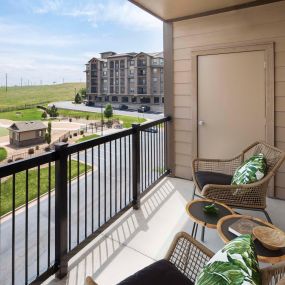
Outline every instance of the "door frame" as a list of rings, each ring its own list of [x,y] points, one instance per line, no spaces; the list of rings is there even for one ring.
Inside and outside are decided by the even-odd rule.
[[[193,49],[191,53],[192,65],[191,74],[193,82],[192,87],[192,128],[193,132],[192,143],[192,149],[193,157],[198,157],[198,56],[213,55],[235,53],[254,51],[264,51],[265,57],[265,83],[266,125],[265,129],[266,133],[266,137],[265,141],[269,144],[274,145],[274,93],[275,95],[274,86],[274,42],[249,42],[236,43],[238,44],[206,46],[202,48],[197,49]]]

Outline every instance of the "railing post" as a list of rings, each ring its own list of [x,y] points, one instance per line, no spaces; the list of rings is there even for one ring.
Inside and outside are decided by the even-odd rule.
[[[55,144],[56,159],[55,164],[55,265],[58,266],[58,270],[55,277],[62,279],[67,273],[68,269],[68,261],[66,257],[67,253],[67,244],[68,236],[67,217],[68,206],[67,195],[67,155],[65,151],[68,144],[63,142]]]
[[[133,208],[137,210],[140,208],[140,200],[139,196],[140,192],[140,137],[139,128],[140,124],[132,124],[133,132],[134,130],[132,137],[132,171],[133,181],[132,185],[133,191],[133,198],[132,205],[133,203]]]

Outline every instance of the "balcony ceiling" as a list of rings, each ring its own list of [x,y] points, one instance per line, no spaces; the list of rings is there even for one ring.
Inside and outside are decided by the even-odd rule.
[[[179,19],[186,17],[188,18],[202,16],[215,13],[226,11],[233,9],[239,9],[245,7],[258,5],[266,3],[268,1],[238,0],[174,0],[157,0],[153,1],[145,0],[129,0],[129,1],[145,10],[164,21],[171,21]]]

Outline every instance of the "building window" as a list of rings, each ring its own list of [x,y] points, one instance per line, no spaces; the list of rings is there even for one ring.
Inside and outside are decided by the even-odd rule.
[[[130,62],[130,66],[134,66],[135,62],[136,61],[132,60]]]
[[[140,102],[143,103],[150,103],[150,98],[148,98],[144,97],[140,99]]]
[[[134,93],[134,88],[130,88],[129,91],[130,93]]]
[[[125,96],[123,97],[122,98],[122,102],[124,103],[128,103],[129,102],[129,98]]]
[[[159,97],[154,97],[154,103],[157,104],[158,104],[160,100],[159,101]]]
[[[120,84],[123,85],[125,84],[125,79],[124,78],[120,78]]]
[[[114,68],[114,61],[110,61],[110,68]]]
[[[112,102],[118,102],[118,97],[116,96],[112,96]]]
[[[105,96],[105,102],[109,102],[109,97],[107,96]]]
[[[164,97],[162,97],[162,103],[164,103]]]
[[[114,93],[114,87],[112,85],[110,88],[110,93]]]
[[[124,60],[120,60],[120,68],[125,68],[125,61]]]
[[[131,103],[136,103],[137,102],[137,98],[136,97],[132,97],[131,101],[133,102]]]
[[[142,87],[138,87],[138,94],[146,94],[146,88]]]
[[[103,76],[107,76],[107,71],[103,71]]]
[[[115,66],[116,70],[117,69],[119,68],[119,63],[120,62],[116,61]]]
[[[155,66],[157,63],[157,59],[153,59],[152,62]]]
[[[153,93],[156,94],[157,92],[157,90],[155,89],[153,89]]]
[[[116,79],[115,84],[118,85],[119,85],[119,79]]]
[[[146,70],[144,69],[138,69],[138,74],[139,76],[146,75]]]
[[[135,79],[134,78],[130,78],[129,81],[130,83],[134,83],[135,81]]]
[[[91,93],[97,93],[97,87],[91,87]]]
[[[103,64],[103,68],[104,66],[106,69],[107,65],[107,62],[104,62]]]
[[[117,70],[115,74],[116,76],[117,78],[119,76],[119,72]]]
[[[116,86],[115,89],[115,93],[118,94],[119,94],[119,86]]]
[[[153,73],[157,73],[157,68],[153,68]]]
[[[156,78],[155,76],[153,79],[153,82],[157,82],[158,80],[157,76]]]

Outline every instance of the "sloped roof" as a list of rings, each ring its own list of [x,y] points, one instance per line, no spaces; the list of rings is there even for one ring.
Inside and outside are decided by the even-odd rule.
[[[38,130],[47,129],[46,125],[44,124],[40,121],[28,121],[26,122],[17,122],[11,125],[8,129],[13,131],[20,132],[25,132],[29,131]]]

